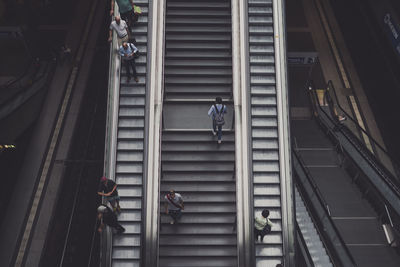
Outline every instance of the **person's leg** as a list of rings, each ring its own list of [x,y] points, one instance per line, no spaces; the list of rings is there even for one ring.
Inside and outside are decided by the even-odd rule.
[[[263,237],[264,239],[265,234],[261,233],[260,234],[260,241],[263,242]]]
[[[120,214],[121,210],[119,202],[119,198],[120,199],[118,195],[115,199],[117,206],[117,210]]]
[[[214,117],[212,117],[212,125],[213,133],[215,136],[217,131],[216,127],[216,123]]]
[[[124,62],[125,67],[127,75],[127,80],[129,81],[131,76],[130,73],[130,68],[129,63],[130,65],[129,60],[123,60]]]
[[[109,226],[115,229],[116,229],[117,233],[121,233],[125,231],[125,228],[120,225],[117,220],[115,215],[113,215],[114,217],[112,221],[110,221]]]
[[[127,34],[125,37],[121,38],[121,44],[118,46],[121,46],[123,42],[127,42],[128,44],[129,40],[129,36]]]
[[[136,70],[135,61],[136,60],[132,59],[128,61],[131,63],[129,63],[132,69],[133,75],[134,78],[137,83],[138,81],[137,72]]]
[[[108,200],[113,209],[114,213],[116,210],[116,204],[114,199],[113,198],[109,198]]]
[[[254,228],[254,232],[255,240],[258,241],[259,232],[260,231]]]
[[[123,38],[121,38],[117,37],[118,47],[117,49],[118,51],[121,46],[123,42]]]
[[[120,13],[120,18],[126,22],[129,27],[129,18],[130,12],[126,12],[124,13]]]
[[[177,211],[173,210],[171,210],[170,213],[170,215],[172,219],[171,224],[172,224],[176,223],[177,219]]]
[[[118,223],[117,223],[116,227],[117,233],[121,233],[125,232],[125,228],[123,226]]]
[[[176,213],[176,221],[175,219],[176,222],[179,221],[182,215],[181,209],[180,211],[179,209]]]
[[[218,141],[221,141],[222,137],[222,126],[218,126]]]

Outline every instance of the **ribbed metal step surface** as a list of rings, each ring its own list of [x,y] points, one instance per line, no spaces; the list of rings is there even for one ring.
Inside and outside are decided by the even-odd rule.
[[[296,187],[295,188],[295,192],[296,214],[296,220],[298,224],[313,262],[315,267],[326,267],[333,266],[328,256],[325,248],[321,240],[313,222],[305,205]]]
[[[252,155],[254,210],[254,215],[258,217],[263,209],[267,209],[271,212],[269,218],[273,224],[271,233],[265,237],[263,242],[255,242],[256,266],[262,267],[275,265],[282,262],[283,251],[282,232],[281,195],[280,186],[279,153],[277,111],[276,99],[274,42],[273,15],[272,0],[248,0],[248,20],[249,42],[250,78],[251,114]]]
[[[118,191],[120,196],[121,214],[117,217],[121,224],[126,229],[125,233],[113,236],[112,267],[128,266],[133,267],[140,266],[142,215],[142,195],[143,173],[144,133],[146,86],[147,48],[148,6],[148,0],[135,0],[135,4],[141,7],[142,13],[138,21],[133,28],[132,35],[136,40],[136,45],[140,52],[140,56],[136,61],[136,67],[139,80],[137,84],[132,77],[128,84],[125,68],[122,64],[121,66],[118,126],[115,179],[118,186]]]
[[[167,0],[166,26],[165,77],[165,98],[163,106],[162,161],[161,194],[161,224],[159,244],[159,266],[216,266],[237,266],[236,223],[236,187],[234,175],[235,163],[235,150],[234,133],[231,129],[232,125],[232,104],[230,100],[232,92],[231,27],[230,0],[214,1],[210,0],[202,1]],[[217,145],[217,138],[211,133],[211,120],[206,114],[216,96],[221,96],[226,102],[228,109],[221,145]],[[171,188],[182,195],[185,205],[182,217],[178,224],[171,225],[169,216],[164,213],[164,196]]]

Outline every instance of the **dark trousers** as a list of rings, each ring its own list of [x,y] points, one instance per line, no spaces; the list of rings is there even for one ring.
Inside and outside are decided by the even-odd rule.
[[[129,11],[124,13],[120,13],[120,15],[121,19],[122,19],[127,23],[128,29],[130,32],[132,25],[133,27],[133,20],[132,22],[133,18],[132,20],[133,14],[133,9]]]
[[[259,236],[262,238],[259,240],[263,241],[264,236],[270,233],[271,231],[271,227],[267,225],[263,230],[259,230],[255,228],[254,229],[255,238],[257,241]]]
[[[171,217],[175,222],[179,220],[182,215],[181,210],[169,210],[168,212]]]
[[[132,70],[134,78],[137,78],[136,66],[135,65],[135,61],[133,58],[131,59],[124,60],[124,62],[126,70],[127,76],[130,78],[131,77],[130,72],[130,68],[132,68]]]
[[[263,230],[260,230],[254,229],[255,238],[257,241],[259,236],[262,238],[259,240],[263,241],[263,239],[266,234]]]
[[[216,122],[214,118],[213,119],[213,128],[214,132],[217,132],[218,140],[221,140],[222,136],[222,125],[218,126],[217,127]]]
[[[103,220],[104,224],[108,225],[108,226],[116,229],[119,234],[125,230],[118,222],[116,217],[114,213],[109,213],[111,214],[103,215]]]

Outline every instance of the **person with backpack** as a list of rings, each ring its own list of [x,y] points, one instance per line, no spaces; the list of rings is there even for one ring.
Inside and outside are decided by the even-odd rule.
[[[125,232],[125,228],[119,224],[119,223],[116,216],[112,210],[107,206],[103,204],[101,204],[97,209],[98,213],[97,217],[100,223],[100,224],[97,231],[102,232],[104,225],[108,225],[108,226],[113,228],[116,229],[118,235],[119,234]]]
[[[211,106],[208,112],[208,116],[212,116],[212,132],[215,136],[218,132],[218,144],[221,144],[222,140],[222,126],[225,124],[224,115],[227,111],[226,105],[223,104],[222,99],[221,97],[216,97],[216,103]]]
[[[177,193],[176,194],[174,190],[170,190],[170,192],[164,197],[165,201],[165,212],[171,216],[172,220],[169,224],[175,224],[180,218],[182,214],[180,210],[184,210],[184,205],[183,200],[180,194]]]
[[[255,230],[254,228],[255,234],[255,238],[257,242],[260,235],[260,241],[262,242],[265,235],[269,234],[271,232],[272,224],[268,217],[270,213],[269,210],[265,209],[264,209],[261,214],[261,217],[256,217],[255,220]]]
[[[133,75],[136,82],[140,82],[137,76],[137,73],[135,63],[135,57],[136,59],[139,55],[139,51],[133,43],[123,42],[119,50],[119,55],[120,53],[121,58],[125,65],[127,76],[127,82],[129,82],[131,77],[130,72],[130,68],[132,68]]]

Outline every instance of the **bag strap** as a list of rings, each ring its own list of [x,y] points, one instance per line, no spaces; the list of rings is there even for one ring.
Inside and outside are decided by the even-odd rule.
[[[173,202],[169,194],[166,195],[166,196],[170,203],[176,207],[180,209],[182,208],[179,206],[174,202]]]
[[[220,111],[218,109],[215,103],[214,106],[217,114],[221,115],[224,108],[224,104],[222,107]]]

